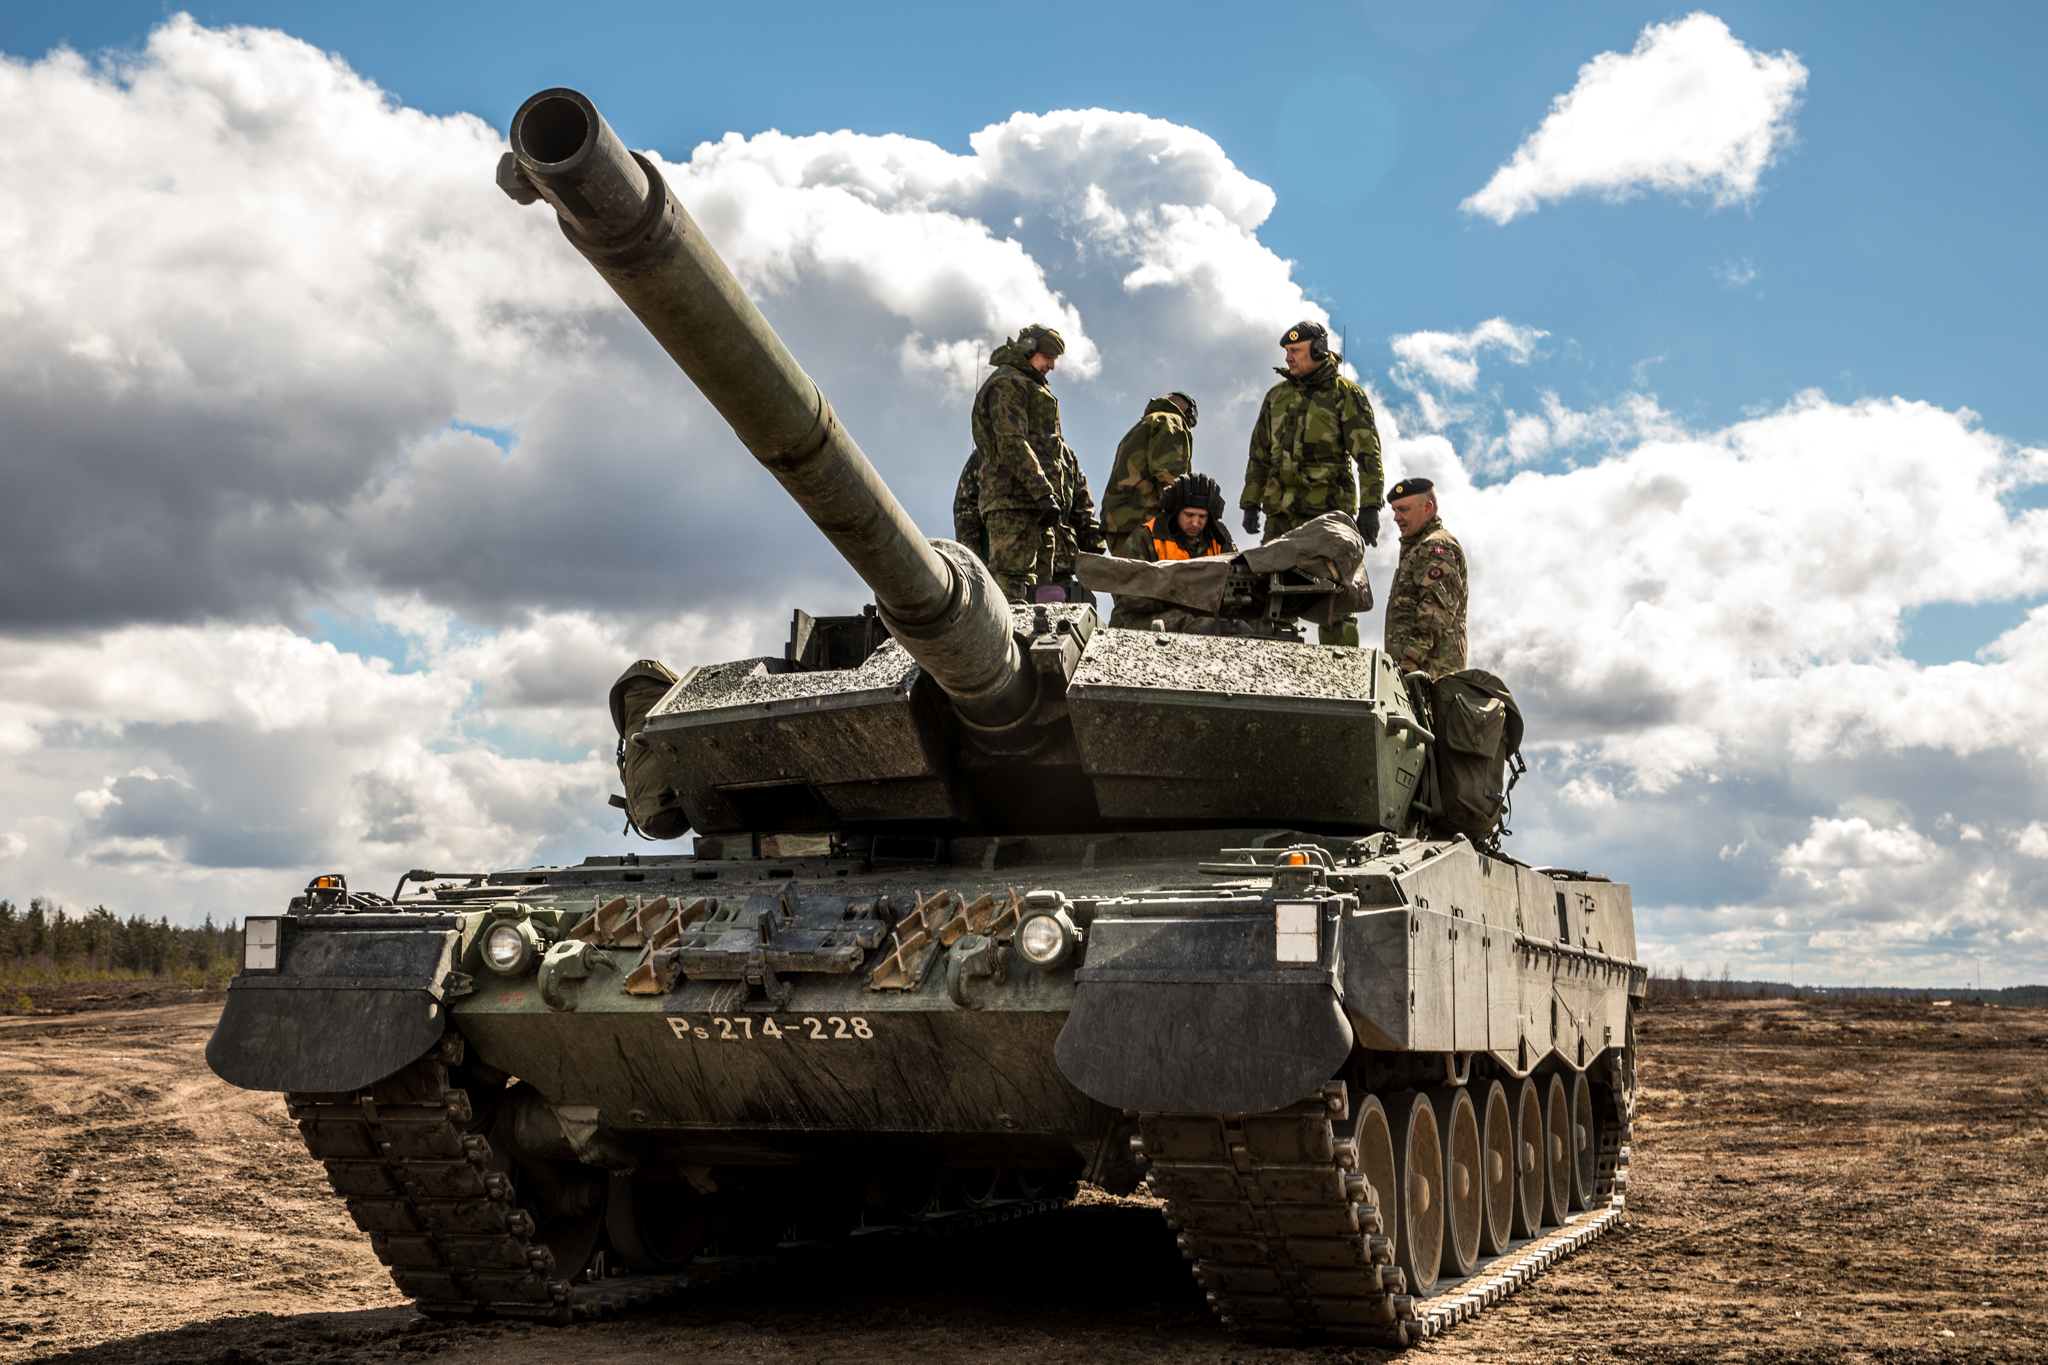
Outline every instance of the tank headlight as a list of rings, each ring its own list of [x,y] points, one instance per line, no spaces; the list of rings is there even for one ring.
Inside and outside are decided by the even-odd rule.
[[[1035,967],[1048,972],[1057,970],[1071,958],[1079,935],[1064,908],[1027,913],[1016,931],[1015,942],[1023,957]]]
[[[536,952],[535,935],[525,923],[507,922],[496,925],[487,932],[482,947],[483,956],[488,966],[497,973],[508,976],[521,975],[530,967]]]

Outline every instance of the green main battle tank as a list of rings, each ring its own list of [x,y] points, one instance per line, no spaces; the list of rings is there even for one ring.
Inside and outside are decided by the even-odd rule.
[[[284,1093],[307,1143],[401,1289],[430,1314],[567,1320],[669,1294],[734,1255],[1055,1208],[1084,1180],[1119,1195],[1149,1186],[1225,1325],[1299,1336],[1409,1342],[1458,1321],[1603,1228],[1620,1207],[1633,1089],[1632,999],[1644,990],[1627,888],[1584,873],[1527,866],[1497,848],[1503,764],[1521,728],[1507,691],[1486,674],[1402,678],[1383,653],[1273,638],[1342,578],[1232,566],[1226,609],[1267,618],[1265,637],[1223,639],[1106,628],[1089,605],[1010,606],[978,559],[952,542],[924,538],[648,161],[629,152],[580,93],[536,94],[516,115],[499,184],[519,202],[548,201],[563,229],[875,593],[861,615],[796,619],[784,657],[629,670],[612,696],[633,819],[655,835],[696,831],[694,852],[479,874],[409,873],[388,899],[321,876],[280,915],[255,917],[207,1060],[230,1083]]]

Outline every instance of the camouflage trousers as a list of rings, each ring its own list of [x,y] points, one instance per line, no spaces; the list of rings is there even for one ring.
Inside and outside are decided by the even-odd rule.
[[[1359,645],[1359,633],[1356,615],[1348,615],[1336,619],[1330,625],[1318,627],[1318,642],[1327,645],[1341,645],[1356,649]],[[1267,518],[1261,544],[1268,543],[1300,527],[1313,518],[1297,518],[1275,516]]]
[[[1054,530],[1040,524],[1039,515],[1035,509],[1000,509],[983,512],[988,545],[987,564],[1010,601],[1021,602],[1029,600],[1032,586],[1053,580]]]

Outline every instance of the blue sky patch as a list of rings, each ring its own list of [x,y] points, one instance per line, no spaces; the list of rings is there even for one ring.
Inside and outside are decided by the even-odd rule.
[[[446,430],[459,431],[479,436],[495,444],[503,455],[510,455],[518,438],[517,432],[509,428],[495,428],[462,421],[449,421]]]
[[[1933,602],[1906,612],[1902,619],[1901,655],[1925,666],[1975,661],[1979,651],[2024,621],[2038,600],[2021,600],[1975,603]]]
[[[426,663],[412,648],[406,636],[390,625],[370,618],[332,610],[318,610],[308,614],[315,628],[311,638],[332,644],[341,652],[388,660],[394,673],[413,673],[425,671]]]

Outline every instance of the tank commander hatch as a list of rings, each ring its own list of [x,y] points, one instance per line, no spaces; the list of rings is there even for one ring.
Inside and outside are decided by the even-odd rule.
[[[1386,607],[1385,650],[1403,674],[1420,669],[1434,679],[1467,667],[1466,620],[1468,601],[1467,565],[1461,545],[1441,522],[1432,480],[1408,477],[1388,491],[1388,501],[1401,536],[1400,557]]]
[[[1305,319],[1281,336],[1286,365],[1275,369],[1283,379],[1268,391],[1251,437],[1244,490],[1239,500],[1246,532],[1259,533],[1262,511],[1266,519],[1264,544],[1327,512],[1342,511],[1354,518],[1368,545],[1376,545],[1383,484],[1380,440],[1371,404],[1362,387],[1341,374],[1342,355],[1329,349],[1327,329]],[[1318,629],[1320,643],[1358,646],[1357,618],[1346,617]]]
[[[1181,390],[1149,401],[1139,419],[1119,442],[1102,499],[1100,517],[1103,532],[1116,552],[1130,533],[1158,512],[1164,491],[1192,467],[1192,432],[1199,416],[1195,399]]]
[[[1054,575],[1055,527],[1065,516],[1056,488],[1063,448],[1058,401],[1047,382],[1066,346],[1057,330],[1034,323],[995,349],[989,361],[994,370],[975,395],[970,413],[975,455],[982,462],[978,509],[987,537],[987,565],[1011,602],[1028,602],[1035,584],[1049,583]]]
[[[1220,486],[1207,475],[1190,473],[1175,480],[1163,493],[1159,510],[1125,538],[1120,557],[1151,562],[1235,555],[1238,551],[1221,519],[1226,503]],[[1242,624],[1195,614],[1146,597],[1118,596],[1110,625],[1130,629],[1149,629],[1154,621],[1162,621],[1168,632],[1203,634],[1243,634]]]

